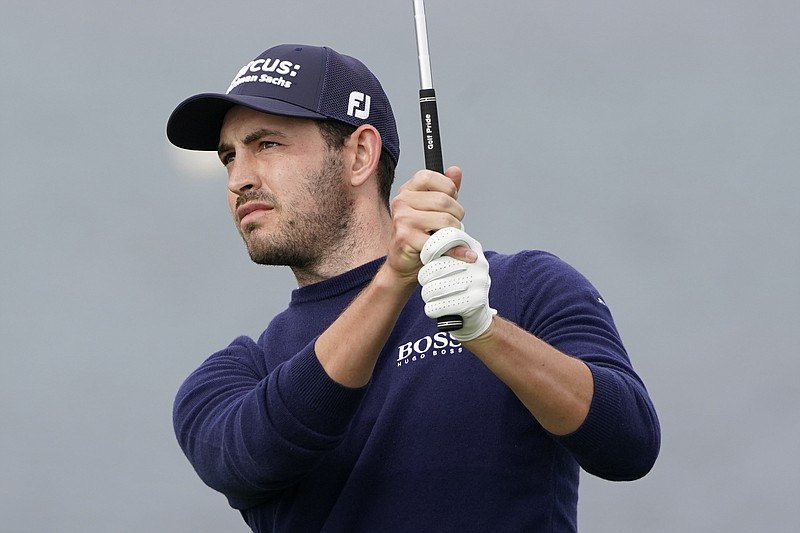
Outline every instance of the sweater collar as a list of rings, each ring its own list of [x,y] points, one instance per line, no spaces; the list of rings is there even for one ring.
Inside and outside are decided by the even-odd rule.
[[[385,261],[385,256],[362,265],[336,276],[313,284],[292,290],[290,306],[308,302],[319,301],[335,297],[364,286],[372,279]]]

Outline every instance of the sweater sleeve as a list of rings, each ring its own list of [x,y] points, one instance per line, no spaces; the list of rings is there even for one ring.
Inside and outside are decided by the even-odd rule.
[[[618,481],[638,479],[646,474],[654,464],[660,449],[660,426],[654,406],[643,382],[634,370],[619,335],[607,304],[592,284],[576,270],[554,256],[544,254],[540,256],[526,256],[517,273],[517,293],[515,313],[524,327],[562,352],[586,362],[594,379],[594,394],[587,417],[581,426],[570,435],[553,437],[568,449],[584,470],[601,478]]]
[[[311,343],[299,353],[267,374],[262,349],[249,337],[240,337],[223,350],[214,354],[186,379],[178,391],[173,408],[173,424],[179,444],[202,480],[212,488],[226,495],[233,507],[244,508],[276,491],[291,486],[311,470],[340,442],[363,396],[365,389],[348,389],[330,379],[319,363]]]

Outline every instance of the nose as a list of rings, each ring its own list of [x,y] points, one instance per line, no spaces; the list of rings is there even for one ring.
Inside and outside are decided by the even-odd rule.
[[[238,196],[252,190],[258,189],[261,183],[252,160],[249,159],[247,154],[237,154],[236,159],[228,166],[228,188],[230,192]]]

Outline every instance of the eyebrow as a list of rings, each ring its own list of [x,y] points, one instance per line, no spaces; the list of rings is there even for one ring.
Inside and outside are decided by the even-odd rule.
[[[258,140],[268,136],[273,137],[285,138],[285,134],[279,131],[266,128],[259,128],[246,135],[242,140],[243,145],[248,145]],[[217,152],[219,157],[224,153],[232,150],[233,146],[228,143],[220,143]]]

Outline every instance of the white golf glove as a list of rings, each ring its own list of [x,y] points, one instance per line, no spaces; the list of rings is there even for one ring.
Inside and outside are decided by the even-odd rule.
[[[425,303],[425,312],[427,316],[434,319],[448,315],[460,315],[463,320],[463,327],[449,333],[452,337],[461,342],[475,339],[487,330],[496,311],[489,306],[488,296],[491,282],[488,262],[484,256],[481,244],[462,230],[449,227],[436,232],[428,238],[420,254],[423,266],[418,275],[418,280],[422,287],[422,297]],[[468,263],[442,254],[459,245],[467,246],[478,255],[476,262]]]

